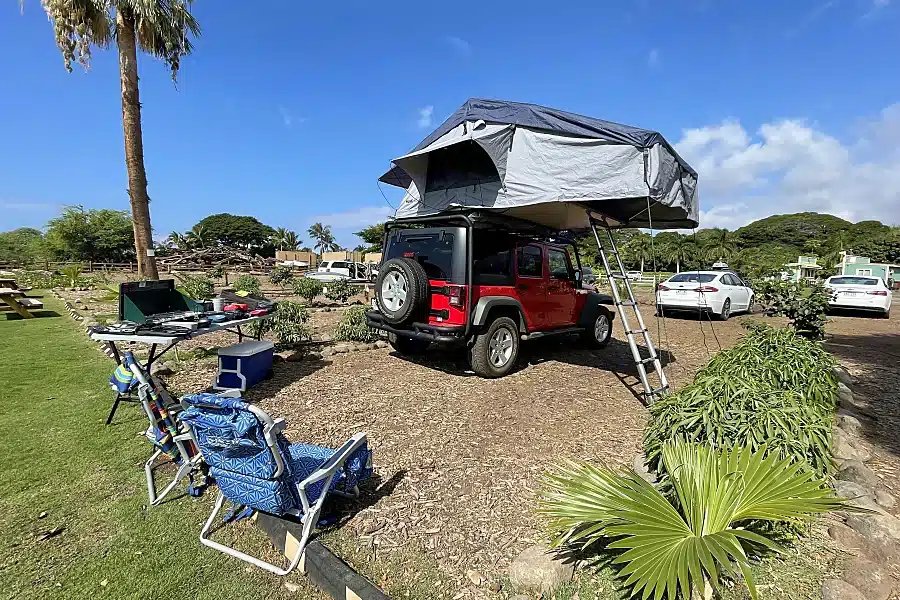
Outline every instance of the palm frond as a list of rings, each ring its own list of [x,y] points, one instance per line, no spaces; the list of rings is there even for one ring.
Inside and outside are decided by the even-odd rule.
[[[715,588],[723,571],[745,579],[753,599],[756,595],[746,549],[760,547],[777,552],[777,547],[770,539],[742,527],[742,523],[751,519],[770,521],[790,519],[841,508],[843,501],[834,497],[824,483],[788,460],[769,453],[765,447],[755,451],[741,447],[719,453],[705,445],[677,442],[664,444],[662,455],[673,484],[674,503],[651,485],[632,472],[621,473],[582,462],[570,462],[547,474],[539,512],[548,518],[554,546],[569,545],[585,549],[605,541],[607,550],[621,552],[612,560],[633,596],[675,599],[679,592],[687,599],[692,587],[702,590],[707,579]]]
[[[137,42],[141,50],[166,62],[174,81],[177,77],[181,58],[193,51],[192,38],[200,37],[201,31],[199,24],[190,12],[191,0],[114,0],[117,9],[133,20]]]
[[[66,70],[72,72],[72,62],[76,61],[86,69],[90,66],[91,46],[95,45],[102,48],[107,48],[113,36],[113,22],[111,16],[111,2],[107,0],[42,0],[41,4],[53,25],[56,43],[63,56]]]

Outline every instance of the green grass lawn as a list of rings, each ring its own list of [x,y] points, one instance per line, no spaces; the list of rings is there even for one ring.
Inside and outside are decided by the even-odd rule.
[[[114,366],[70,319],[59,301],[46,293],[43,298],[46,308],[61,315],[25,320],[9,318],[0,313],[0,458],[0,597],[24,600],[32,598],[184,598],[239,599],[322,598],[298,572],[282,579],[200,545],[198,535],[216,494],[214,488],[197,500],[175,492],[161,507],[149,508],[142,465],[151,453],[151,445],[138,434],[148,425],[137,405],[121,405],[112,426],[103,425],[113,396],[106,383]],[[218,534],[220,540],[239,539],[248,551],[266,549],[268,541],[252,525],[241,523]],[[284,582],[297,585],[301,589],[290,592]],[[45,533],[59,530],[58,534],[42,539]]]

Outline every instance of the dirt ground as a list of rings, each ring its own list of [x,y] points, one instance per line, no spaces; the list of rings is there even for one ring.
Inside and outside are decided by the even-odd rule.
[[[484,594],[469,582],[465,573],[473,568],[492,581],[500,580],[512,558],[541,537],[540,521],[534,510],[542,472],[568,456],[611,464],[630,464],[640,445],[647,412],[637,395],[641,387],[618,318],[611,343],[605,350],[589,351],[569,337],[523,343],[519,370],[497,381],[474,377],[460,353],[432,351],[415,360],[395,355],[388,349],[336,355],[326,360],[278,364],[273,377],[247,394],[271,413],[288,419],[288,438],[337,447],[356,431],[367,431],[374,452],[377,477],[359,511],[346,523],[361,546],[376,547],[380,555],[422,553],[433,559],[452,587],[448,591]],[[900,322],[897,313],[890,321],[859,316],[835,316],[828,326],[828,347],[848,367],[877,408],[869,432],[878,460],[875,464],[889,488],[900,491],[900,439],[898,435],[900,367]],[[687,317],[658,319],[644,306],[646,322],[667,363],[665,371],[676,389],[690,382],[696,370],[721,348],[733,345],[745,334],[741,321],[762,316],[736,316],[727,322],[709,322]]]

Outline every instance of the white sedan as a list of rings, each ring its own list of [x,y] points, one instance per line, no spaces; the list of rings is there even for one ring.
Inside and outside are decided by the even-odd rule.
[[[885,318],[889,317],[892,300],[892,294],[880,277],[864,276],[833,276],[828,278],[824,284],[826,289],[831,295],[829,302],[829,308],[861,310],[872,311],[879,313]]]
[[[727,320],[733,313],[741,311],[749,311],[753,301],[753,291],[736,273],[729,271],[695,271],[676,274],[660,284],[657,289],[657,314],[674,311],[700,311],[710,313],[722,320]]]

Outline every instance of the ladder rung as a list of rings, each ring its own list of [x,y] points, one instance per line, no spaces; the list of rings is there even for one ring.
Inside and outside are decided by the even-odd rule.
[[[623,274],[618,274],[612,273],[614,274],[609,274],[609,277],[617,279],[627,279],[627,276]]]
[[[646,333],[647,329],[636,329],[634,330],[625,330],[625,334],[631,335],[639,333]]]
[[[638,306],[636,302],[632,300],[626,300],[622,301],[616,302],[617,305],[626,306],[633,306],[631,307]]]
[[[643,364],[646,364],[654,362],[658,358],[655,356],[651,356],[643,359],[642,358],[640,362]]]
[[[660,392],[668,391],[668,385],[666,385],[659,388],[653,389],[650,393],[651,396],[654,396]]]

